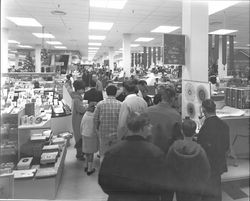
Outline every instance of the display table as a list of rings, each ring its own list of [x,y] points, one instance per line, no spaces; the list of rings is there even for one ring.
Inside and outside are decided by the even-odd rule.
[[[249,133],[250,127],[249,120],[249,116],[241,116],[239,117],[223,117],[222,120],[227,123],[228,127],[229,125],[230,135],[230,142],[233,153],[238,158],[249,158]]]
[[[67,150],[66,144],[62,150],[61,154],[57,161],[53,167],[49,167],[54,169],[57,175],[39,178],[36,177],[28,179],[15,179],[14,182],[14,198],[17,199],[55,199],[60,182],[64,166],[64,161],[66,156]]]

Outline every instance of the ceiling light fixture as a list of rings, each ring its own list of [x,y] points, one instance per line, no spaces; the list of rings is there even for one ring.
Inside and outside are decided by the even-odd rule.
[[[55,38],[52,34],[46,33],[32,33],[33,35],[39,38]]]
[[[224,29],[220,29],[215,31],[209,33],[209,34],[222,35],[233,33],[238,31],[239,30],[234,30]]]
[[[123,9],[127,1],[128,0],[90,0],[90,7],[106,8],[115,9]]]
[[[89,42],[88,45],[93,46],[101,46],[103,44],[101,43],[93,43]]]
[[[208,2],[208,14],[211,15],[225,9],[230,7],[240,2],[241,1],[205,1]]]
[[[54,48],[59,49],[67,49],[67,47],[65,46],[54,46]]]
[[[89,40],[105,40],[106,36],[101,36],[93,35],[89,35]]]
[[[152,40],[154,40],[154,38],[138,37],[140,38],[138,38],[134,41],[139,42],[148,42]]]
[[[89,50],[99,50],[99,47],[88,47]]]
[[[23,48],[32,48],[32,46],[26,45],[18,45],[18,47]]]
[[[110,30],[112,28],[113,24],[112,22],[89,22],[89,29],[96,30]]]
[[[47,44],[54,45],[61,45],[63,44],[59,41],[46,41]]]
[[[160,33],[169,33],[174,31],[180,28],[179,26],[158,26],[158,27],[152,30],[151,31],[151,32]]]
[[[36,19],[32,18],[16,17],[6,17],[6,18],[14,23],[19,26],[23,26],[38,27],[42,27],[42,26]]]
[[[8,43],[19,44],[21,43],[15,40],[8,40]]]
[[[133,47],[137,47],[141,45],[137,44],[132,44],[129,46]]]

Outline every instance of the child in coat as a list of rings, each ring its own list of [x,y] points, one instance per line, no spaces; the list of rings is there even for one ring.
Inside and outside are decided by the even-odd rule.
[[[87,160],[86,163],[87,167],[85,167],[85,172],[87,172],[87,175],[90,175],[94,173],[95,172],[95,168],[92,167],[93,163],[94,153],[96,153],[98,150],[98,142],[97,135],[94,131],[94,112],[96,104],[96,102],[90,102],[86,112],[83,117],[81,123],[82,144],[82,150],[86,155]]]

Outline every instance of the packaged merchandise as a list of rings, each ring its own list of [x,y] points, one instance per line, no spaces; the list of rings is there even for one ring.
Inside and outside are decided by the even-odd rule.
[[[30,169],[31,164],[33,159],[33,157],[28,157],[24,158],[21,158],[17,165],[17,169],[20,170],[25,170]]]
[[[45,165],[46,164],[55,163],[57,159],[58,155],[58,151],[54,152],[46,153],[42,153],[40,163],[41,164]]]

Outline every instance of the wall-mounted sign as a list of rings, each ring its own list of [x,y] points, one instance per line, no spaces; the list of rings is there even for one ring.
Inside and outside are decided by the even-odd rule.
[[[163,59],[163,63],[166,64],[172,64],[185,65],[185,37],[186,36],[182,35],[164,34],[163,46],[164,48]]]

